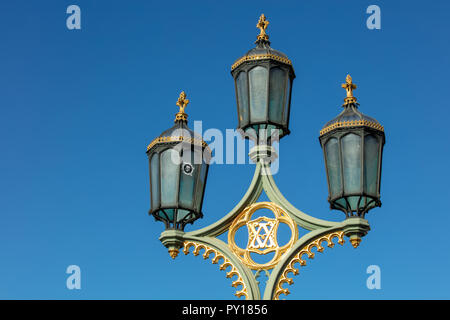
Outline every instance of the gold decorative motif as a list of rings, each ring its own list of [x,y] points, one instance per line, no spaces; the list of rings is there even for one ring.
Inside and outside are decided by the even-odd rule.
[[[261,15],[258,22],[256,26],[259,30],[260,28],[260,33],[257,37],[257,40],[262,40],[267,41],[269,38],[265,31],[267,27],[269,24],[269,22],[266,18],[264,14],[261,14]]]
[[[327,242],[327,246],[331,248],[334,247],[333,238],[338,238],[338,243],[342,245],[344,244],[344,231],[337,231],[320,237],[305,245],[290,261],[285,268],[277,282],[273,296],[273,300],[279,300],[279,296],[282,294],[286,295],[291,294],[289,290],[282,287],[283,283],[293,284],[293,279],[287,276],[290,272],[294,275],[299,275],[299,269],[294,266],[297,262],[302,266],[306,266],[306,261],[301,258],[305,253],[309,259],[314,259],[315,253],[311,251],[315,247],[318,252],[323,252],[324,248],[322,245],[323,240]]]
[[[341,85],[346,91],[347,95],[345,99],[343,100],[345,101],[344,105],[350,104],[351,103],[355,103],[357,99],[353,96],[353,89],[354,91],[357,87],[356,85],[352,83],[352,77],[348,74],[346,78],[346,83],[345,83]]]
[[[236,218],[230,227],[228,235],[228,244],[233,253],[248,267],[255,270],[268,269],[272,269],[280,260],[285,252],[291,248],[298,237],[298,230],[295,223],[283,209],[274,203],[270,202],[259,202],[246,207]],[[280,223],[286,224],[291,230],[292,234],[291,238],[287,244],[280,247],[277,242],[277,230]],[[235,234],[242,226],[247,226],[248,230],[248,242],[245,249],[238,247],[235,242]],[[268,262],[264,264],[256,263],[251,257],[251,252],[264,255],[275,251],[273,258]],[[257,210],[266,208],[270,210],[275,215],[275,219],[269,218],[264,216],[251,220],[252,216]]]
[[[189,99],[186,99],[186,95],[184,91],[182,91],[177,101],[176,105],[179,106],[179,111],[176,115],[175,122],[180,121],[187,121],[187,115],[184,111],[184,110],[188,103],[189,105]]]
[[[263,254],[271,252],[275,250],[278,245],[277,242],[276,236],[278,225],[278,220],[265,217],[260,217],[247,223],[248,230],[249,232],[249,236],[247,249],[251,252],[259,253]]]
[[[168,250],[170,257],[171,255],[172,259],[174,259],[178,256],[179,250],[177,249],[170,249]]]
[[[356,248],[359,246],[362,240],[359,236],[352,236],[351,238],[350,236],[350,241],[353,247]]]
[[[181,142],[185,142],[204,147],[209,149],[209,147],[207,143],[200,139],[182,136],[167,136],[165,137],[159,137],[153,140],[147,147],[147,151],[149,150],[155,145],[159,143],[166,143]]]
[[[232,282],[231,286],[237,289],[238,286],[242,286],[242,289],[237,291],[235,294],[238,298],[244,295],[247,300],[248,298],[248,293],[246,285],[243,280],[243,279],[238,270],[229,259],[224,256],[221,252],[204,244],[199,243],[192,241],[184,241],[184,248],[183,252],[184,252],[186,256],[189,252],[190,247],[194,247],[193,252],[194,256],[198,256],[201,249],[204,249],[203,258],[208,259],[211,253],[214,253],[214,258],[212,258],[212,263],[217,264],[221,258],[223,261],[219,268],[221,270],[225,270],[229,267],[231,267],[231,270],[227,272],[226,277],[231,278],[236,275],[237,279]]]
[[[287,64],[288,65],[292,66],[292,61],[286,58],[271,54],[263,54],[261,55],[251,55],[242,57],[235,62],[232,66],[231,69],[232,71],[238,67],[238,66],[247,61],[259,60],[270,59]]]
[[[353,127],[364,126],[368,127],[384,132],[384,128],[381,124],[373,122],[366,120],[352,120],[350,121],[345,121],[332,123],[332,124],[324,128],[320,131],[320,135],[323,135],[328,132],[337,128],[349,127]]]

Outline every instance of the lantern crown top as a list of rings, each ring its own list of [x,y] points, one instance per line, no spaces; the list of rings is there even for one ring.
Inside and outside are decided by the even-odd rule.
[[[256,47],[249,50],[246,54],[235,61],[231,68],[232,74],[240,66],[247,63],[251,64],[255,64],[263,63],[269,61],[276,63],[281,63],[287,65],[291,67],[292,72],[294,72],[292,65],[292,63],[287,56],[283,53],[270,47],[269,35],[265,32],[269,23],[269,22],[264,14],[262,14],[256,26],[260,31],[260,32],[255,43]]]
[[[266,18],[264,14],[261,14],[261,15],[258,22],[256,26],[259,30],[260,28],[260,33],[257,37],[257,44],[259,41],[263,41],[268,42],[269,38],[269,35],[264,31],[266,30],[268,25],[269,25],[269,21]]]
[[[344,104],[343,106],[349,105],[351,103],[355,103],[357,99],[353,95],[353,90],[354,90],[358,87],[352,82],[352,78],[349,73],[346,77],[346,82],[341,85],[346,91],[347,95],[345,99],[344,100]]]
[[[149,152],[155,148],[159,146],[170,146],[175,145],[182,142],[201,147],[203,149],[209,149],[208,144],[203,140],[201,135],[193,131],[188,127],[187,122],[187,115],[185,111],[186,106],[191,102],[186,98],[187,96],[183,90],[180,94],[176,104],[179,107],[179,111],[176,115],[173,127],[166,130],[158,137],[153,140],[147,147],[147,152]]]
[[[189,103],[190,102],[189,99],[186,99],[186,93],[183,91],[182,91],[179,96],[178,101],[177,99],[176,105],[179,106],[179,112],[176,114],[175,121],[176,122],[182,121],[187,122],[187,115],[184,110]]]
[[[347,92],[347,96],[344,100],[345,102],[343,106],[344,110],[336,117],[332,120],[326,123],[324,127],[320,131],[320,137],[332,131],[339,130],[343,128],[358,127],[368,127],[384,133],[384,129],[382,125],[375,119],[364,114],[358,110],[358,104],[355,97],[353,95],[353,90],[356,89],[356,85],[352,81],[352,77],[349,75],[347,75],[345,83],[341,85]]]

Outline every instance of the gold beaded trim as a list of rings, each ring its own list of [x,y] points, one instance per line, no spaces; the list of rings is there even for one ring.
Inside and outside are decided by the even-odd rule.
[[[289,65],[292,66],[292,64],[291,60],[276,55],[270,54],[265,54],[263,55],[255,55],[245,56],[239,59],[232,65],[231,69],[232,71],[244,62],[247,61],[259,60],[266,59],[270,59],[278,61]]]
[[[320,135],[323,135],[328,132],[334,129],[339,128],[345,127],[364,126],[371,127],[371,128],[384,132],[384,128],[382,125],[366,120],[352,120],[350,121],[336,122],[324,128],[320,131]]]
[[[207,143],[202,140],[194,138],[187,137],[181,136],[168,136],[166,137],[159,137],[153,140],[147,147],[147,151],[148,151],[155,145],[159,143],[184,142],[182,141],[187,142],[192,144],[201,146],[205,148],[209,148]]]

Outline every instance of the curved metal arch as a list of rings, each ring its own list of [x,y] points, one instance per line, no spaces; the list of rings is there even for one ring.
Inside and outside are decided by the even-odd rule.
[[[238,290],[235,294],[238,297],[245,296],[247,300],[259,300],[261,299],[259,287],[255,277],[251,271],[245,265],[241,264],[235,255],[229,250],[227,245],[222,241],[216,238],[204,237],[199,238],[197,237],[190,237],[185,235],[183,238],[185,239],[183,252],[188,255],[189,251],[189,248],[193,246],[194,248],[193,254],[197,256],[200,252],[200,250],[204,249],[203,258],[208,259],[211,253],[214,253],[214,258],[212,258],[212,263],[217,264],[221,258],[223,262],[220,266],[220,270],[225,270],[231,266],[231,270],[227,272],[226,278],[231,278],[236,275],[237,279],[231,285]],[[237,288],[240,284],[243,288],[239,290]]]
[[[281,287],[284,283],[293,284],[293,279],[287,274],[299,275],[299,270],[295,266],[296,262],[300,264],[300,266],[306,266],[306,261],[301,257],[306,254],[309,259],[313,259],[315,254],[311,249],[316,248],[318,252],[323,252],[324,248],[321,244],[325,241],[330,248],[334,247],[333,239],[338,237],[338,243],[342,245],[345,243],[344,236],[344,231],[339,227],[337,228],[331,228],[324,230],[318,230],[310,232],[298,240],[294,246],[273,270],[267,284],[263,299],[266,300],[279,300],[279,296],[282,294],[287,295],[290,293],[289,289]]]

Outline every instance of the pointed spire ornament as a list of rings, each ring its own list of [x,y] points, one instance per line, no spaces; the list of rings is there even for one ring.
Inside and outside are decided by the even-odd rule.
[[[258,22],[256,26],[259,30],[260,28],[260,33],[257,37],[257,41],[268,41],[269,39],[269,35],[264,31],[266,30],[268,25],[269,25],[269,21],[266,18],[264,14],[261,14],[261,15]]]
[[[182,121],[188,122],[187,121],[187,115],[184,110],[185,110],[185,108],[189,103],[190,102],[189,99],[186,99],[186,93],[183,91],[182,91],[177,101],[176,105],[179,106],[179,111],[176,115],[175,122]]]
[[[351,103],[356,103],[356,99],[357,100],[353,95],[353,90],[354,90],[358,87],[352,82],[352,78],[349,73],[346,78],[346,83],[345,83],[340,86],[346,90],[347,94],[346,98],[344,100],[344,104],[343,106],[347,105]]]

